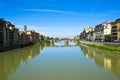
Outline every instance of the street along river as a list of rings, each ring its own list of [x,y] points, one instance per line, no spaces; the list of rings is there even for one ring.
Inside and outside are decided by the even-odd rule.
[[[68,43],[70,44],[66,44],[63,42],[57,42],[53,44],[43,44],[41,45],[38,43],[32,46],[27,47],[13,50],[5,52],[0,52],[0,80],[120,80],[120,55],[118,54],[114,54],[113,52],[105,51],[97,49],[82,45],[75,45],[75,43],[73,42]]]

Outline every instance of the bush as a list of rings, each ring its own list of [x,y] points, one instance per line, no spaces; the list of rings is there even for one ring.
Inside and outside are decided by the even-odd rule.
[[[85,45],[92,47],[101,48],[99,49],[104,49],[112,51],[120,51],[120,47],[116,47],[104,45],[95,44],[83,43],[79,43]]]

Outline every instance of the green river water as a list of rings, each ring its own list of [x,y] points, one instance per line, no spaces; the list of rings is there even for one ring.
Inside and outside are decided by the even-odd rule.
[[[97,49],[82,45],[75,45],[75,43],[73,42],[68,43],[70,44],[65,44],[62,42],[57,42],[53,45],[54,44],[43,44],[41,45],[38,43],[32,46],[17,49],[5,52],[0,52],[0,80],[120,80],[120,55],[118,54],[114,54],[114,53],[109,51],[105,51]]]

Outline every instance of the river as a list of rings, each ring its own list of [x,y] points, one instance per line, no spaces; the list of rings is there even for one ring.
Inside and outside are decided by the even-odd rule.
[[[120,55],[109,51],[106,51],[100,50],[96,48],[92,48],[87,46],[81,45],[77,46],[74,42],[70,42],[70,44],[64,44],[64,42],[57,42],[53,44],[43,44],[41,45],[38,43],[32,46],[21,48],[5,52],[0,52],[0,80],[120,80]]]

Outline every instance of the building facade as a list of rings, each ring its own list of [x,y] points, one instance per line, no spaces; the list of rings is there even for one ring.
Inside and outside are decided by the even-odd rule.
[[[30,42],[33,43],[40,41],[39,40],[39,33],[35,32],[34,30],[30,30],[29,32],[28,30],[26,34],[30,36]]]
[[[94,29],[96,37],[95,38],[96,41],[105,41],[109,40],[109,39],[111,35],[111,22],[109,21],[107,21],[105,22],[95,26],[95,31]]]
[[[117,40],[120,40],[120,19],[118,19],[116,20],[117,26],[117,32],[118,30],[117,34],[118,32],[117,36]]]
[[[9,45],[15,47],[19,44],[19,31],[18,33],[19,30],[14,26],[16,25],[14,25],[9,22],[7,22],[7,26],[9,30],[8,29],[9,33]]]
[[[9,31],[9,27],[7,25],[7,21],[3,20],[5,19],[0,19],[0,46],[1,48],[5,48],[9,46],[10,46],[9,43],[9,33],[10,35]]]
[[[94,36],[95,38],[94,31],[95,30],[92,30],[88,32],[87,35],[86,40],[89,41],[94,41],[95,40]]]
[[[38,40],[42,39],[39,34],[40,33],[38,33],[33,30],[27,31],[27,27],[25,24],[24,29],[24,31],[19,31],[19,29],[14,26],[16,25],[14,25],[10,22],[6,21],[2,18],[0,18],[0,51],[5,50],[13,49],[14,48],[19,47],[21,45],[25,46],[26,45],[30,44],[30,42],[34,43],[40,41]]]
[[[20,31],[19,34],[19,44],[22,46],[28,45],[30,42],[30,36],[25,33],[24,31]]]
[[[112,28],[111,33],[111,41],[116,41],[120,40],[120,19],[115,20],[117,21],[111,23]]]
[[[104,28],[102,24],[98,24],[100,25],[96,25],[95,28],[95,32],[96,36],[95,40],[98,41],[103,41],[104,39]]]
[[[90,41],[94,39],[91,38],[93,38],[93,34],[94,28],[88,27],[90,28],[85,28],[80,35],[80,39],[82,40],[86,40]]]
[[[6,25],[6,21],[4,21],[1,17],[0,22],[0,48],[2,48],[6,46],[6,41],[7,43],[6,37],[6,33],[7,29],[5,23]]]
[[[5,21],[4,19],[0,19],[0,47],[2,48],[15,47],[17,46],[19,41],[18,30],[14,25],[9,22]]]
[[[103,22],[104,30],[104,41],[109,42],[111,42],[111,37],[112,31],[111,33],[112,29],[111,23],[112,22],[108,21],[104,23]]]

